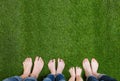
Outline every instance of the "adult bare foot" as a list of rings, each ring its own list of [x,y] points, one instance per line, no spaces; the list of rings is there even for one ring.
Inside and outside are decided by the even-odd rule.
[[[94,58],[92,58],[91,63],[92,70],[93,76],[94,74],[97,78],[99,75],[100,74],[96,71],[98,71],[98,67],[99,65],[96,59]]]
[[[76,81],[83,81],[82,76],[81,78],[82,69],[80,67],[76,67]]]
[[[58,63],[57,70],[57,74],[62,74],[63,70],[64,70],[65,64],[63,60],[63,59],[58,58]]]
[[[71,76],[69,80],[70,81],[75,81],[75,68],[73,67],[69,69],[70,74]]]
[[[24,62],[23,63],[23,67],[24,71],[22,75],[21,74],[21,78],[23,78],[23,79],[28,77],[30,74],[32,66],[32,59],[30,58],[26,58]]]
[[[44,65],[44,60],[43,62],[42,58],[37,56],[35,59],[34,64],[33,70],[30,76],[33,77],[38,78],[39,75],[42,70],[42,69]]]
[[[86,77],[93,75],[92,74],[92,72],[90,64],[88,59],[87,58],[83,60],[83,69],[84,67]]]
[[[51,74],[55,75],[56,74],[55,63],[55,59],[51,60],[50,60],[48,64],[48,67],[51,73]]]

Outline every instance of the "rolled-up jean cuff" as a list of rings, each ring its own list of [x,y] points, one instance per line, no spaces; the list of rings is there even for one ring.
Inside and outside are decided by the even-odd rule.
[[[28,77],[23,80],[25,81],[37,81],[37,79],[33,77]]]
[[[93,79],[97,81],[99,80],[95,77],[93,76],[88,76],[86,80],[87,81],[93,81],[90,79]]]
[[[100,79],[101,77],[107,75],[105,74],[98,74],[100,75],[96,78]]]
[[[52,80],[53,81],[55,80],[55,76],[52,74],[48,74],[47,77],[48,78]]]
[[[117,80],[111,77],[104,74],[99,78],[100,81],[104,80],[105,81],[117,81]]]
[[[18,81],[22,81],[23,79],[19,76],[12,76],[14,77],[10,77],[3,80],[4,81],[14,81],[14,80]]]
[[[57,81],[61,80],[65,80],[65,78],[63,74],[58,74],[56,75],[56,79]]]

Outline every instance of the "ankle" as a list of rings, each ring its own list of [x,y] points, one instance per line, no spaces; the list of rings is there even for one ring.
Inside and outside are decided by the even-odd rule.
[[[30,76],[27,74],[22,74],[21,77],[21,78],[25,79],[23,78],[26,78]]]
[[[32,74],[31,72],[30,77],[38,78],[38,75],[37,75],[33,73]]]
[[[100,73],[93,73],[93,75],[97,78],[101,77],[100,76]]]
[[[55,73],[59,74],[62,74],[62,71],[58,71]]]
[[[71,76],[71,78],[75,79],[75,76]]]
[[[86,73],[86,77],[93,76],[94,76],[94,75],[90,73]]]
[[[76,75],[76,79],[78,77],[82,77],[80,75]]]
[[[56,75],[56,73],[55,72],[51,72],[52,75]]]

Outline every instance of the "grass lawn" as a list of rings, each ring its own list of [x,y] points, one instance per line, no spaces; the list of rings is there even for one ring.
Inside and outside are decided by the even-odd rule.
[[[45,63],[44,69],[43,70],[40,75],[39,80],[41,81],[49,72],[47,65],[48,61],[53,58],[57,58],[59,57],[64,59],[66,63],[66,67],[64,71],[65,76],[67,80],[68,80],[70,76],[68,70],[70,67],[74,66],[78,66],[82,67],[82,60],[87,57],[91,60],[92,57],[94,57],[99,61],[100,65],[99,72],[102,73],[107,74],[119,80],[120,80],[120,74],[119,76],[120,68],[120,62],[119,64],[120,58],[120,4],[120,0],[0,0],[0,81],[5,78],[16,75],[20,75],[22,72],[22,64],[23,60],[27,57],[32,57],[34,61],[35,56],[40,56],[44,59]],[[84,71],[83,74],[84,76]]]

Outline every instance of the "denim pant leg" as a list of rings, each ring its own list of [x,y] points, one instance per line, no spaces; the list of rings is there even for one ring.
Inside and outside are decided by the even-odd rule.
[[[23,80],[24,81],[37,81],[37,79],[33,77],[29,77]]]
[[[58,74],[56,77],[56,81],[66,81],[64,75],[62,74]]]
[[[12,76],[14,77],[10,77],[3,80],[4,81],[22,81],[23,79],[19,76]]]
[[[55,81],[55,76],[51,74],[49,74],[46,78],[45,77],[43,81]]]
[[[99,78],[99,81],[118,81],[116,80],[115,79],[110,77],[111,76],[103,75]]]
[[[92,76],[89,76],[86,81],[99,81],[96,77]]]

